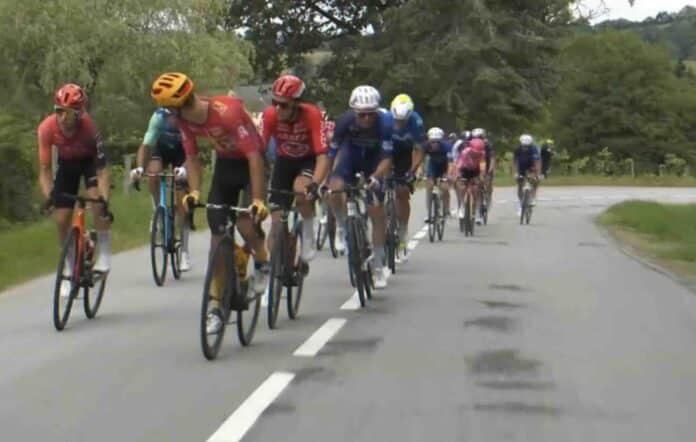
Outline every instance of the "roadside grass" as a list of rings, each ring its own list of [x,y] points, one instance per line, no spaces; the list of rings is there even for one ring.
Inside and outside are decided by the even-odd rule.
[[[629,201],[612,206],[598,217],[598,222],[607,228],[618,240],[627,244],[640,253],[658,261],[662,265],[690,280],[696,280],[696,204],[662,204],[654,202],[638,201]]]
[[[0,234],[0,292],[11,286],[54,271],[57,264],[60,248],[58,243],[55,223],[52,217],[37,222],[4,226]],[[110,199],[110,210],[115,214],[115,221],[111,229],[111,240],[113,253],[130,249],[147,244],[149,240],[148,226],[152,212],[151,200],[145,185],[141,192],[132,192],[127,195],[119,191],[115,192]],[[195,224],[200,231],[207,227],[204,210],[197,210]],[[91,225],[91,215],[87,214],[87,226]]]

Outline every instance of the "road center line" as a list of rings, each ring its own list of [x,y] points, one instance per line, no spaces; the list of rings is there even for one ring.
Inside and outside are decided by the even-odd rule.
[[[236,442],[241,440],[263,412],[282,392],[289,384],[296,375],[290,372],[275,372],[264,381],[227,419],[206,442]]]
[[[321,349],[345,324],[347,320],[343,318],[331,318],[325,322],[322,326],[299,347],[295,351],[292,355],[300,357],[314,357]]]
[[[357,289],[353,294],[340,308],[342,310],[357,310],[361,307],[360,306]]]

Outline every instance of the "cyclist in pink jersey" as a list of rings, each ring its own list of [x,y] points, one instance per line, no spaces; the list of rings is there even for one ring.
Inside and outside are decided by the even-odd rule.
[[[475,185],[478,185],[478,179],[481,173],[480,163],[485,159],[485,144],[483,140],[476,138],[471,140],[467,146],[461,152],[457,158],[455,167],[458,174],[457,190],[459,195],[460,201],[464,201],[464,196],[466,189],[466,181],[473,181]],[[478,192],[474,192],[475,198],[474,207],[478,208],[479,201]],[[463,218],[463,208],[459,208],[458,218]]]

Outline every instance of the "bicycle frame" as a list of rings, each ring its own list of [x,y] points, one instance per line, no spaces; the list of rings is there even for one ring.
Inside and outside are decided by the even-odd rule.
[[[75,268],[73,270],[73,277],[78,281],[80,280],[83,270],[82,266],[84,261],[86,224],[85,221],[85,208],[86,204],[85,201],[78,200],[78,207],[73,217],[72,227],[78,230],[77,240],[78,242],[75,259]]]

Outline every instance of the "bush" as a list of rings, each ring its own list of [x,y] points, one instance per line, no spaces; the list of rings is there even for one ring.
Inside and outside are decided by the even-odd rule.
[[[36,173],[34,165],[36,153],[35,141],[33,133],[25,122],[17,117],[6,113],[0,113],[0,219],[12,221],[23,221],[31,219],[36,215],[33,209],[33,196],[36,180]]]

